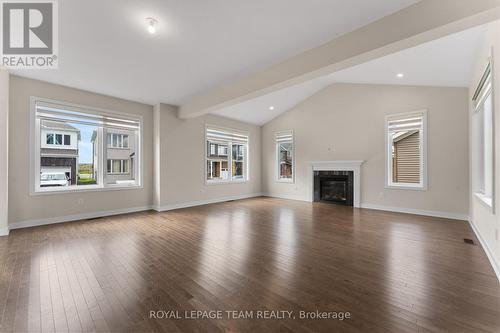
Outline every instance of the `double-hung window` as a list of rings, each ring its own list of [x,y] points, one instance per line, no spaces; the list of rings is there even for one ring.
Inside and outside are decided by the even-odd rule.
[[[386,119],[386,187],[408,189],[426,189],[427,187],[426,135],[427,127],[427,111],[420,111],[387,116]]]
[[[275,133],[276,160],[277,170],[276,168],[277,176],[277,180],[285,182],[294,182],[294,145],[293,130],[288,130],[286,131],[282,131]]]
[[[207,183],[239,182],[248,180],[248,150],[249,138],[248,133],[236,130],[223,129],[212,126],[207,126],[205,139],[206,145],[206,179]]]
[[[473,130],[472,140],[473,150],[472,148],[473,188],[474,194],[488,206],[493,209],[494,185],[494,113],[492,91],[491,63],[488,63],[487,67],[473,96],[473,100],[474,112],[472,118],[472,132]]]
[[[141,186],[141,139],[142,117],[96,109],[32,97],[31,102],[32,108],[31,115],[31,176],[30,183],[31,193],[40,193],[60,191],[89,190],[97,190],[111,188],[134,187]]]

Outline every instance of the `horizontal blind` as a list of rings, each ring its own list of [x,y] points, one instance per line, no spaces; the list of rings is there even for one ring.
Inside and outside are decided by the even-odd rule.
[[[41,101],[37,101],[35,106],[37,119],[68,123],[75,123],[92,126],[131,130],[136,130],[140,129],[140,120],[120,116],[122,115],[101,114],[93,113],[85,110],[85,109],[72,106],[59,105],[59,104]]]
[[[491,81],[492,81],[491,74],[491,63],[489,62],[485,71],[477,87],[472,99],[476,108],[482,104],[491,91],[492,90],[492,86]]]
[[[418,131],[423,129],[423,113],[416,113],[414,114],[409,114],[402,116],[389,116],[387,123],[388,128],[388,132],[393,133],[393,132],[410,131]]]
[[[293,141],[293,132],[292,130],[288,130],[286,131],[282,131],[275,133],[275,139],[276,143],[283,142],[288,142]]]
[[[249,137],[247,133],[242,132],[235,130],[223,129],[212,127],[206,127],[206,139],[212,141],[232,142],[234,143],[247,144],[249,140]]]

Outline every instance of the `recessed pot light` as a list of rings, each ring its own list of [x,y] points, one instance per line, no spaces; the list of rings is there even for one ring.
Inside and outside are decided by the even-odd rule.
[[[269,109],[270,111],[271,109],[271,111],[275,109],[275,107],[274,106],[270,106]]]
[[[404,76],[404,74],[402,73],[398,73],[396,76],[399,78],[403,78]]]
[[[158,21],[156,19],[149,17],[145,19],[148,25],[147,29],[150,34],[155,34],[156,32],[156,28]]]

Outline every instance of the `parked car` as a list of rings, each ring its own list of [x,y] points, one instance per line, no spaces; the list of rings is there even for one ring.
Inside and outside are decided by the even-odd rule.
[[[45,172],[41,174],[41,178],[40,185],[42,187],[63,186],[68,186],[69,184],[69,180],[67,176],[64,172],[56,172],[48,173],[50,172]]]

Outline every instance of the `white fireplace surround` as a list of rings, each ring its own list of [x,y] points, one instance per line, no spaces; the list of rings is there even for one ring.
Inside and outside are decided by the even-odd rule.
[[[353,201],[353,206],[358,208],[362,205],[360,204],[361,186],[361,166],[364,161],[358,160],[340,160],[336,161],[314,161],[308,162],[309,186],[310,191],[309,195],[309,199],[311,202],[314,201],[314,171],[353,171],[354,176],[353,179],[353,188],[354,192]]]

